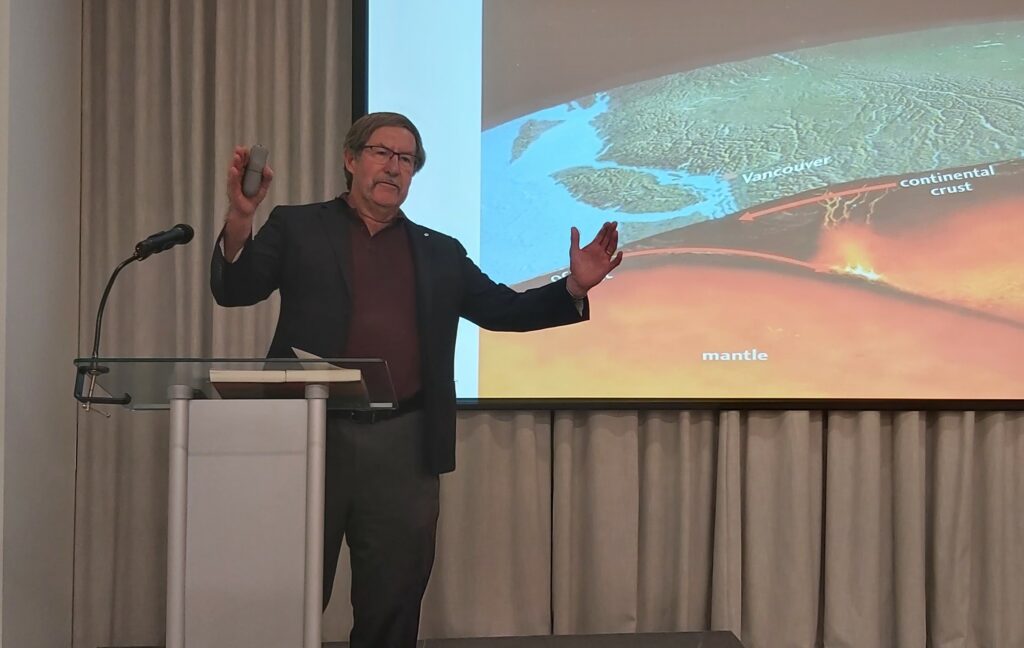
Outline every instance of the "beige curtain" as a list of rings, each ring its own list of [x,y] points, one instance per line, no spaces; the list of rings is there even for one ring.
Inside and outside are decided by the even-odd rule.
[[[986,412],[786,412],[565,412],[556,414],[554,429],[554,632],[565,633],[730,629],[751,647],[963,646],[968,647],[1024,646],[1024,413]]]
[[[749,646],[1024,646],[1024,417],[1020,413],[738,412],[508,412],[461,412],[457,447],[459,470],[443,477],[437,560],[423,608],[422,634],[427,637],[731,629]],[[108,305],[102,351],[111,356],[261,355],[273,330],[276,302],[238,311],[215,307],[207,289],[208,256],[225,206],[223,178],[234,143],[267,144],[277,174],[267,204],[322,200],[343,191],[341,141],[350,119],[350,3],[342,0],[144,0],[86,0],[84,18],[81,351],[90,348],[95,308],[109,272],[143,236],[183,221],[196,228],[195,242],[126,269]],[[163,636],[167,475],[166,414],[111,411],[111,418],[82,414],[79,425],[74,589],[74,646],[160,645]],[[325,640],[344,640],[351,623],[344,568],[323,623]]]

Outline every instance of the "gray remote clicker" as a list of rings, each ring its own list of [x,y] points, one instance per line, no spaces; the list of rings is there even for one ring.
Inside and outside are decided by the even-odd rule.
[[[248,163],[245,168],[242,184],[242,193],[247,197],[253,197],[258,193],[261,182],[263,170],[269,155],[269,151],[257,143],[250,148]]]

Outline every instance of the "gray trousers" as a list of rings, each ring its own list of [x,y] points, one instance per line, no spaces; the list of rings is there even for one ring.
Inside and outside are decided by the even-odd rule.
[[[421,602],[434,560],[436,528],[439,509],[439,479],[426,469],[423,411],[415,411],[386,421],[364,424],[329,414],[326,447],[324,571],[324,605],[326,609],[333,585],[342,539],[346,538],[350,551],[352,579],[351,594],[354,623],[350,638],[350,648],[412,648],[416,645]]]

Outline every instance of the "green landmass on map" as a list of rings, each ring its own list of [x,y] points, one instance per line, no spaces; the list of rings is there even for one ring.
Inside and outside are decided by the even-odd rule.
[[[683,186],[660,184],[655,176],[649,173],[624,169],[583,167],[579,166],[562,170],[552,174],[553,178],[564,187],[577,199],[597,208],[637,214],[677,211],[699,202],[699,197],[692,191]]]
[[[1024,21],[942,28],[834,44],[702,68],[608,90],[609,108],[592,122],[606,145],[599,160],[622,166],[671,170],[729,178],[739,210],[808,190],[849,181],[1024,157]],[[634,213],[664,211],[686,203],[687,199],[641,174],[574,168],[558,174],[558,179],[580,200],[596,206],[611,205]],[[829,156],[829,164],[759,181],[745,181],[743,175],[769,171],[783,165]]]

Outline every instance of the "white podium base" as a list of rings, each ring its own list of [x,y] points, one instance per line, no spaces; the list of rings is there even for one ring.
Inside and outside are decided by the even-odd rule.
[[[167,648],[243,648],[320,647],[321,634],[324,446],[326,431],[326,388],[310,384],[306,400],[189,400],[186,390],[171,389],[171,417],[168,542]]]

